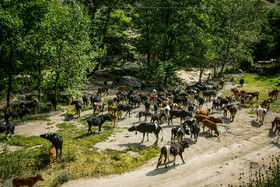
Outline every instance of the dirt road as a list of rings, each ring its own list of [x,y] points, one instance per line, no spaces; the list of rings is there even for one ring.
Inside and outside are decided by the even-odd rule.
[[[181,158],[177,157],[174,167],[170,162],[168,168],[161,167],[156,171],[157,158],[152,159],[141,167],[133,171],[119,175],[115,175],[98,178],[92,178],[76,180],[65,183],[62,187],[84,186],[142,186],[213,186],[228,186],[228,184],[238,185],[242,183],[239,181],[240,173],[244,173],[245,179],[249,180],[250,162],[256,168],[262,167],[262,157],[267,164],[270,161],[269,156],[279,154],[280,144],[275,143],[277,137],[271,130],[271,122],[277,114],[269,111],[265,118],[264,125],[259,125],[256,121],[256,114],[248,114],[251,108],[239,108],[234,121],[232,122],[227,118],[223,117],[222,110],[211,114],[211,115],[219,117],[223,119],[224,123],[217,126],[221,133],[220,137],[212,136],[206,131],[200,133],[197,144],[191,144],[189,148],[185,150],[184,155],[185,164],[182,164]],[[130,145],[141,142],[142,134],[135,134],[124,130],[123,132],[117,133],[107,141],[95,145],[101,150],[107,148],[120,150],[125,148]],[[128,127],[134,124],[138,124],[137,112],[144,109],[133,110],[131,118],[125,118],[119,122],[119,126],[124,127]],[[170,129],[175,125],[179,125],[179,119],[176,119],[173,125],[168,126],[165,122],[162,126],[164,130],[164,141],[159,143],[160,147],[170,140]],[[151,146],[155,140],[154,136],[150,136],[150,141],[141,145]],[[202,107],[204,108],[212,106],[211,101]],[[233,85],[226,84],[225,89],[229,89]],[[185,139],[192,142],[188,135]]]

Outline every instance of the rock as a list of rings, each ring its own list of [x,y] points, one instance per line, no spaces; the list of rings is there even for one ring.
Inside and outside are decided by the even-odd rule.
[[[125,86],[132,87],[138,89],[142,87],[142,83],[141,80],[138,79],[134,77],[130,76],[123,76],[118,78],[112,83],[112,87],[115,88],[118,86]]]

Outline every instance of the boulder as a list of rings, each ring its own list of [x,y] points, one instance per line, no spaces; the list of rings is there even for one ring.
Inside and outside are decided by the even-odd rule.
[[[139,89],[142,87],[142,83],[141,80],[138,79],[134,77],[130,76],[124,76],[120,77],[116,78],[116,79],[112,84],[112,88],[116,88],[118,86],[127,86],[132,88]]]

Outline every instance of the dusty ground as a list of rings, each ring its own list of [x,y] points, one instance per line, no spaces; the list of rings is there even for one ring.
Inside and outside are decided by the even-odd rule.
[[[152,159],[142,166],[133,171],[119,175],[115,175],[98,178],[87,178],[71,181],[63,185],[64,187],[81,186],[145,186],[226,186],[229,184],[240,184],[239,177],[239,173],[245,173],[245,178],[248,179],[249,170],[251,161],[257,169],[258,163],[262,163],[262,157],[268,164],[270,155],[279,155],[280,144],[274,142],[277,138],[271,130],[271,122],[277,114],[269,111],[264,120],[264,125],[259,125],[256,121],[256,114],[248,114],[249,108],[239,108],[233,123],[227,118],[223,118],[222,110],[211,114],[222,118],[224,122],[223,124],[218,124],[218,128],[221,133],[219,137],[213,136],[207,131],[200,133],[197,144],[193,144],[188,135],[184,138],[191,142],[190,148],[186,149],[183,156],[186,163],[182,164],[181,158],[177,157],[174,167],[170,162],[168,168],[161,167],[156,171],[157,158]],[[15,133],[27,136],[38,135],[45,132],[56,131],[55,125],[64,122],[63,112],[54,112],[48,121],[33,121],[25,123],[17,127]],[[124,130],[117,133],[106,141],[95,145],[101,150],[108,148],[120,150],[132,145],[138,146],[142,138],[142,134],[137,134]],[[139,120],[137,115],[139,111],[143,110],[143,106],[140,108],[133,110],[130,118],[121,118],[117,126],[124,127],[129,127],[134,124],[139,124]],[[164,141],[159,143],[160,148],[170,140],[170,129],[174,126],[179,124],[179,119],[176,118],[173,125],[168,126],[166,123],[162,124],[164,135]],[[182,79],[189,81],[196,80],[199,75],[195,72],[188,74],[183,72],[179,72]],[[154,135],[150,135],[150,141],[142,143],[143,146],[152,146],[155,140]],[[224,89],[229,89],[234,86],[227,82]],[[202,109],[212,106],[212,102],[207,102]],[[47,123],[52,123],[54,128],[48,128]],[[84,111],[81,116],[87,114],[93,111]],[[33,129],[32,134],[24,129]],[[189,76],[193,77],[190,80]]]

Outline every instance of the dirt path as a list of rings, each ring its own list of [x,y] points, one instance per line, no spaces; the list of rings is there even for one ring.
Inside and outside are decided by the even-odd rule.
[[[191,144],[189,148],[185,150],[184,155],[185,164],[182,164],[181,158],[177,157],[175,166],[170,163],[167,169],[162,166],[156,171],[157,158],[152,159],[141,167],[133,171],[119,175],[114,175],[98,178],[82,179],[68,182],[62,187],[83,186],[153,186],[180,186],[228,186],[228,184],[237,185],[241,183],[239,180],[239,173],[245,173],[245,177],[248,181],[249,177],[250,163],[252,162],[257,169],[259,167],[257,163],[262,163],[262,157],[268,162],[270,161],[268,157],[279,153],[280,144],[275,144],[276,137],[270,129],[272,120],[277,114],[269,111],[264,120],[264,125],[259,125],[256,121],[256,114],[248,114],[251,108],[240,108],[233,123],[228,118],[224,118],[221,110],[210,114],[222,118],[224,122],[222,125],[218,125],[218,128],[221,133],[220,137],[210,136],[208,131],[200,133],[197,144]],[[125,130],[111,137],[106,141],[95,145],[101,150],[107,148],[115,149],[119,150],[131,145],[138,145],[142,138],[142,134],[135,134]],[[126,127],[139,123],[136,114],[144,108],[133,111],[132,116],[119,122],[119,126]],[[166,123],[162,125],[164,132],[164,141],[159,143],[160,147],[170,140],[170,129],[175,125],[179,125],[179,119],[175,119],[174,124],[168,127]],[[145,142],[140,145],[151,146],[156,138],[151,134],[149,142]],[[224,89],[229,89],[233,86],[227,82]],[[209,107],[213,104],[209,102],[203,108]],[[188,135],[187,141],[192,142]]]

